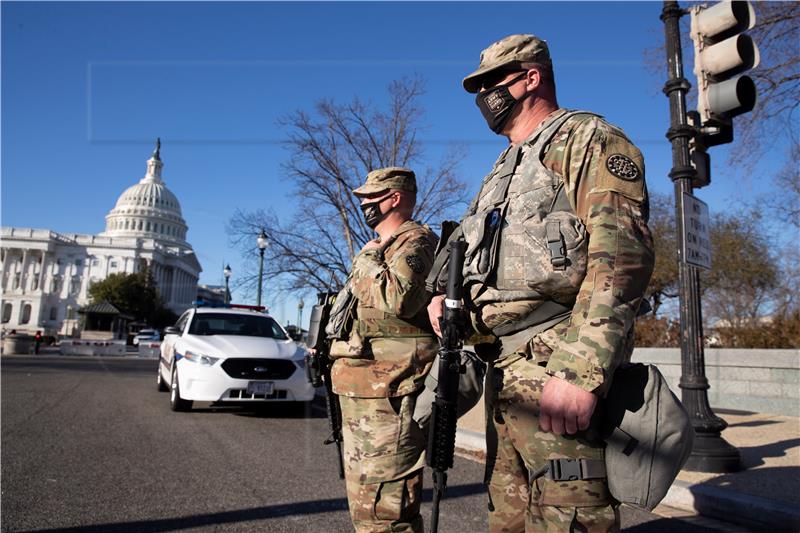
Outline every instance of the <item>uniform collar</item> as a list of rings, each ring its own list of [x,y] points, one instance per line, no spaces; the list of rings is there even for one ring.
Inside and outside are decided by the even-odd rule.
[[[527,144],[533,144],[541,133],[547,129],[552,123],[568,112],[568,110],[563,108],[558,108],[550,113],[531,134],[530,136],[520,143],[520,145]]]

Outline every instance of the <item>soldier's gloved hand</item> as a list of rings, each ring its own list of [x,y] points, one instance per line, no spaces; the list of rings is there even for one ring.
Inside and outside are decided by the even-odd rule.
[[[597,396],[591,392],[585,390],[558,377],[551,377],[544,385],[541,397],[539,423],[540,429],[545,432],[552,432],[559,435],[568,434],[574,434],[579,430],[586,430],[589,426],[590,420],[597,403]]]
[[[438,337],[442,336],[439,319],[443,316],[444,301],[446,297],[445,295],[438,295],[433,297],[427,308],[429,319],[435,333]]]

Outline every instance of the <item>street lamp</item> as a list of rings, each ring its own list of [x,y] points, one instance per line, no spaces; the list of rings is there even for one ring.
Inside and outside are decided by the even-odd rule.
[[[225,278],[225,290],[224,303],[229,305],[230,301],[229,281],[232,271],[230,266],[228,263],[223,270],[223,274]]]
[[[261,306],[262,288],[263,269],[264,255],[265,250],[268,244],[267,237],[263,228],[257,238],[257,245],[259,249],[260,256],[259,265],[258,285],[257,296],[257,306]]]
[[[298,309],[298,316],[297,321],[298,332],[299,334],[302,330],[301,322],[302,320],[302,311],[304,307],[304,302],[302,298],[301,298],[298,303],[297,305]]]

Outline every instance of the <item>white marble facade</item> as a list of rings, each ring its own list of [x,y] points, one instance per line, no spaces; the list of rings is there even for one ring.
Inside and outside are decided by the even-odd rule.
[[[134,273],[149,265],[162,299],[169,308],[179,314],[190,306],[197,293],[197,281],[202,270],[191,247],[185,240],[187,229],[178,200],[166,187],[161,177],[160,142],[148,164],[144,178],[124,192],[106,218],[106,230],[98,235],[69,234],[43,229],[3,227],[0,245],[0,283],[2,287],[2,328],[7,332],[14,329],[31,333],[40,330],[49,335],[72,335],[77,325],[79,308],[89,303],[88,290],[91,284],[104,279],[112,273]]]

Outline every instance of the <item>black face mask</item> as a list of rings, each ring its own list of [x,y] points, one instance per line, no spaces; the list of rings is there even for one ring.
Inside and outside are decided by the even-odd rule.
[[[379,204],[391,196],[392,192],[388,195],[383,197],[383,198],[366,203],[360,205],[366,223],[371,229],[375,229],[386,217],[394,208],[394,206],[384,213],[383,214],[380,210]]]
[[[498,135],[502,132],[517,105],[525,99],[530,93],[517,100],[511,94],[508,87],[516,82],[525,76],[528,72],[522,72],[520,75],[507,82],[506,84],[497,86],[479,93],[476,97],[476,103],[492,131]]]

